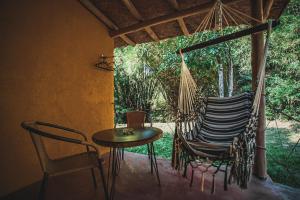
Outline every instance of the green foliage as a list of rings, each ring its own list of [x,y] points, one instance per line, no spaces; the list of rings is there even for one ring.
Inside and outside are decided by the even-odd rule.
[[[293,147],[295,147],[296,141],[291,141],[291,137],[297,133],[299,133],[299,129],[297,130],[291,130],[283,128],[278,129],[274,128],[268,128],[266,131],[266,138],[268,168],[268,173],[275,182],[283,183],[291,186],[299,188],[300,186],[300,168],[299,170],[300,162],[300,146],[297,146],[293,151]]]
[[[151,113],[151,109],[153,102],[157,95],[159,86],[159,82],[157,81],[156,76],[152,69],[145,65],[139,65],[139,63],[132,63],[133,65],[136,64],[136,68],[129,69],[125,68],[121,60],[117,60],[115,67],[115,73],[114,75],[115,79],[114,84],[115,106],[115,112],[116,114],[115,123],[125,123],[126,119],[125,112],[133,110],[141,110]],[[150,121],[150,115],[147,116],[147,121]]]
[[[299,12],[298,16],[292,15],[287,14],[281,17],[281,23],[279,27],[273,32],[271,40],[270,52],[268,57],[267,80],[266,84],[267,98],[269,107],[275,108],[279,109],[292,116],[299,119],[300,107],[300,60],[300,23]],[[274,117],[273,113],[268,109],[268,117]],[[298,6],[300,7],[300,1],[292,1],[294,2],[298,2]]]

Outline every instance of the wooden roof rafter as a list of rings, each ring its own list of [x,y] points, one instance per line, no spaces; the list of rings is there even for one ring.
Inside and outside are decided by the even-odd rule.
[[[140,13],[136,8],[132,2],[131,0],[122,0],[123,3],[134,17],[140,21],[144,21],[144,19]],[[151,38],[155,41],[159,41],[159,37],[157,35],[152,29],[149,25],[148,27],[145,27],[145,30]]]
[[[115,31],[119,30],[119,27],[106,16],[97,8],[88,0],[79,0],[80,3],[86,8],[99,20],[103,22],[108,29],[108,31],[110,31],[115,30]],[[136,43],[129,38],[126,34],[121,34],[117,36],[119,37],[126,43],[130,45],[135,45]]]
[[[146,27],[153,26],[165,23],[176,20],[179,18],[187,17],[189,16],[196,15],[196,14],[208,12],[215,4],[216,0],[211,1],[211,2],[203,4],[188,9],[182,10],[180,10],[171,14],[158,17],[148,20],[143,21],[143,22],[132,25],[118,30],[111,31],[110,34],[111,37],[118,37],[119,35],[126,34],[138,31],[143,29]],[[222,0],[223,4],[228,4],[228,5],[236,3],[243,0]]]
[[[183,34],[187,36],[190,35],[190,34],[187,28],[183,18],[178,18],[177,21]],[[180,10],[179,4],[178,4],[177,0],[168,0],[169,4],[171,4],[173,8],[177,11]]]
[[[198,28],[201,24],[205,27],[205,23],[200,23],[204,20],[218,0],[153,0],[149,1],[145,0],[77,0],[103,23],[107,27],[109,34],[114,40],[115,47],[119,47],[147,42],[156,41],[180,35],[190,35],[194,33],[204,31]],[[252,17],[252,0],[221,0],[227,20],[224,26],[230,26],[249,25],[256,20],[245,17],[247,15]],[[262,10],[263,16],[259,20],[261,24],[268,19],[273,19],[278,20],[290,0],[263,0]],[[234,20],[231,20],[228,15],[234,13],[238,16],[233,16]],[[211,29],[215,26],[210,26],[203,29]]]

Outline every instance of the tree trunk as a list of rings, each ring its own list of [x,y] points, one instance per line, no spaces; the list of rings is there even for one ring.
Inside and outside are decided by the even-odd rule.
[[[224,97],[224,75],[223,64],[219,62],[218,74],[219,76],[219,97]]]
[[[229,54],[229,59],[228,74],[228,96],[231,97],[233,92],[233,63],[230,51]]]

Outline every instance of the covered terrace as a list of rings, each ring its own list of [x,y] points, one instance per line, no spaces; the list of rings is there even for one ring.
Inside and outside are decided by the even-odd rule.
[[[0,147],[0,197],[4,199],[37,199],[43,174],[30,135],[19,125],[26,120],[37,120],[55,123],[83,131],[87,136],[87,140],[91,142],[93,133],[114,127],[114,115],[113,72],[106,70],[100,70],[95,67],[100,55],[113,56],[114,48],[149,42],[154,42],[181,35],[189,36],[194,33],[205,16],[216,2],[215,0],[65,0],[46,0],[42,1],[28,0],[20,1],[2,0],[0,4],[0,36],[1,52],[0,85],[1,89],[0,108]],[[203,193],[199,185],[200,175],[196,173],[193,187],[189,187],[189,180],[171,167],[171,161],[157,158],[161,184],[159,187],[154,176],[150,174],[147,156],[125,152],[125,160],[121,162],[121,170],[117,178],[115,199],[239,199],[284,199],[288,197],[295,200],[297,193],[291,193],[285,188],[273,184],[266,172],[266,162],[264,149],[257,149],[254,168],[254,175],[247,190],[242,190],[233,184],[227,191],[223,191],[222,173],[216,177],[216,194],[210,194],[211,180],[207,179]],[[89,172],[81,171],[52,178],[49,181],[45,199],[104,199],[100,175],[96,173],[98,186],[95,190]],[[222,0],[223,3],[258,20],[249,20],[248,23],[255,25],[266,22],[269,18],[278,20],[289,1],[285,0]],[[263,32],[252,34],[252,86],[255,91],[259,63],[262,58],[264,40]],[[51,157],[55,159],[81,152],[83,148],[47,139],[46,147]],[[256,141],[259,146],[264,147],[264,133],[265,125],[264,96],[262,96],[259,124]],[[108,148],[98,146],[97,147],[101,155],[105,172],[108,166]],[[234,21],[228,21],[229,25],[235,25]]]

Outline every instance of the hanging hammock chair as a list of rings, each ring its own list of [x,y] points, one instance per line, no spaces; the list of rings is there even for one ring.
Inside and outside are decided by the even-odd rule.
[[[272,27],[271,20],[268,25],[263,55],[259,67],[257,87],[255,93],[245,93],[235,96],[222,98],[214,97],[202,97],[194,80],[191,75],[185,62],[183,54],[181,52],[182,62],[180,80],[178,104],[178,112],[176,120],[176,130],[173,145],[173,152],[172,165],[177,169],[184,169],[184,176],[186,176],[188,164],[193,168],[202,166],[202,176],[201,181],[202,191],[204,187],[204,173],[208,171],[210,167],[216,167],[212,174],[212,185],[211,192],[215,192],[215,176],[217,172],[221,171],[225,173],[224,180],[224,189],[227,190],[227,184],[234,180],[240,188],[246,188],[250,179],[256,148],[255,139],[258,120],[259,107],[264,83],[266,60],[270,35]],[[193,178],[191,177],[191,185]]]

